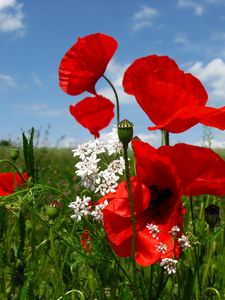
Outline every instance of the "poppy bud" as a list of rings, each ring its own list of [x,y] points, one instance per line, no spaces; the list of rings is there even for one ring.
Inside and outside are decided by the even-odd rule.
[[[123,121],[119,122],[118,127],[118,133],[119,139],[125,147],[126,146],[127,146],[132,139],[133,135],[133,124],[129,121],[125,119]]]
[[[49,218],[49,219],[53,219],[53,220],[58,216],[59,212],[60,204],[59,202],[55,200],[56,201],[52,201],[47,208],[47,214]]]
[[[219,207],[213,204],[209,205],[206,209],[205,207],[205,220],[210,227],[211,228],[213,229],[220,221],[220,214]]]
[[[19,156],[19,149],[15,148],[12,148],[10,151],[10,155],[11,159],[15,162]]]

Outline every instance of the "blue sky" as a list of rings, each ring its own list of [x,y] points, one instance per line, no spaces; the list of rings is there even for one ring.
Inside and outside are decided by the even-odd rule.
[[[195,75],[202,81],[209,94],[208,105],[219,107],[225,105],[225,0],[148,0],[137,1],[125,0],[121,1],[89,0],[37,0],[0,0],[0,43],[1,47],[0,64],[0,92],[1,114],[0,139],[11,139],[15,141],[20,139],[22,129],[26,132],[33,126],[41,133],[41,143],[44,143],[44,134],[50,124],[51,128],[49,132],[48,142],[52,147],[60,140],[61,146],[73,146],[88,140],[92,138],[89,133],[78,124],[69,113],[68,107],[84,97],[84,95],[72,97],[62,92],[58,85],[58,65],[64,54],[78,38],[96,32],[100,32],[113,36],[119,43],[118,49],[106,71],[107,75],[114,83],[118,91],[121,102],[122,118],[127,118],[135,124],[135,134],[154,145],[158,145],[160,141],[160,132],[149,132],[147,128],[151,123],[132,97],[124,94],[121,84],[124,69],[137,58],[152,54],[167,55],[174,59],[182,69]],[[172,144],[180,141],[196,144],[201,144],[204,126],[198,125],[185,133],[171,136]],[[225,133],[218,130],[213,130],[212,146],[225,147]],[[100,94],[114,100],[113,94],[102,79],[96,85]],[[108,132],[109,128],[103,131],[103,135]]]

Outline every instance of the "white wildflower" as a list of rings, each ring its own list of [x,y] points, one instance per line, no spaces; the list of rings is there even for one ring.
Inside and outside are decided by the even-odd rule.
[[[114,127],[110,133],[108,135],[108,140],[105,146],[107,150],[109,155],[111,155],[115,153],[120,153],[122,151],[123,147],[122,143],[120,141],[118,136],[117,127]]]
[[[178,243],[179,241],[180,245],[183,249],[183,250],[187,250],[186,249],[191,247],[191,245],[187,237],[183,235],[182,234],[181,238],[178,238]]]
[[[180,232],[180,228],[177,226],[173,226],[169,232],[173,237],[176,237],[179,232]]]
[[[170,276],[172,273],[176,273],[176,266],[178,262],[179,261],[169,258],[165,258],[160,262],[160,266],[162,266],[168,273]]]
[[[77,196],[75,201],[71,203],[70,203],[69,207],[73,209],[74,210],[74,214],[70,217],[72,218],[78,220],[76,221],[81,221],[81,218],[90,214],[90,208],[89,204],[92,198],[84,196],[85,197],[81,198],[78,196]]]
[[[98,192],[103,196],[108,193],[111,192],[115,192],[115,189],[118,184],[119,176],[118,176],[113,172],[109,171],[111,170],[105,169],[107,170],[101,171],[99,172],[99,176],[96,181],[97,186],[98,185],[95,191],[96,192]]]
[[[108,205],[108,201],[106,200],[105,199],[104,203],[100,204],[95,206],[95,209],[91,212],[91,216],[92,215],[94,220],[99,221],[103,221],[103,216],[102,209],[106,207]]]
[[[81,178],[81,185],[88,189],[89,189],[94,192],[96,189],[96,181],[98,177],[98,174],[97,173],[93,173],[93,174],[85,176]]]
[[[153,238],[159,239],[158,238],[158,233],[160,232],[158,226],[151,223],[152,224],[147,224],[146,227],[150,232],[152,234]]]
[[[106,152],[105,146],[105,142],[102,141],[98,139],[93,140],[90,144],[89,147],[91,151],[91,153],[100,154]]]
[[[74,157],[78,157],[77,156],[82,160],[84,160],[87,156],[91,155],[92,151],[91,144],[93,143],[90,141],[88,142],[77,146],[77,148],[72,150],[73,154]]]
[[[125,168],[125,162],[123,157],[121,155],[120,158],[111,162],[108,167],[107,169],[110,171],[115,172],[113,173],[118,173],[119,175],[123,175]]]
[[[75,166],[77,170],[75,172],[77,176],[83,177],[91,175],[97,173],[99,168],[98,169],[98,165],[97,165],[100,160],[101,159],[98,159],[96,154],[92,154],[91,156],[85,158],[85,160],[78,162]]]
[[[156,247],[156,251],[159,252],[163,253],[164,255],[167,251],[167,245],[162,243],[161,241],[158,246],[157,244]]]

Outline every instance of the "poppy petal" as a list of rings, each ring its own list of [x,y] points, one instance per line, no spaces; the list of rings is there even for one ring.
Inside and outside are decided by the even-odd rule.
[[[169,132],[174,133],[179,133],[184,131],[199,123],[209,126],[217,128],[223,130],[225,129],[225,107],[220,108],[216,108],[203,106],[194,106],[190,107],[186,107],[179,110],[173,114],[163,123],[159,124],[156,126],[151,126],[147,128],[150,130],[163,129]]]
[[[95,137],[99,137],[99,131],[108,126],[114,116],[114,104],[108,99],[101,96],[97,96],[93,97],[88,97],[82,100],[75,105],[74,106],[70,105],[70,112],[73,116],[81,125],[89,130]]]
[[[139,76],[136,81],[134,87],[134,95],[137,101],[152,122],[157,125],[165,122],[178,111],[183,108],[187,108],[195,106],[200,106],[205,105],[208,96],[204,88],[198,79],[189,74],[186,74],[182,71],[178,69],[171,69],[158,72],[153,76]]]
[[[78,38],[77,42],[67,51],[60,63],[59,70],[59,82],[60,86],[65,93],[72,95],[78,95],[86,91],[96,95],[95,85],[99,78],[103,75],[108,64],[113,55],[117,48],[117,44],[116,40],[109,36],[101,33],[97,33],[86,36],[82,38]]]
[[[130,94],[134,95],[137,101],[149,118],[156,126],[149,127],[150,130],[160,129],[164,129],[170,132],[178,133],[186,130],[200,122],[209,124],[219,128],[224,126],[224,120],[222,125],[217,119],[217,115],[215,112],[214,117],[209,118],[210,109],[204,109],[208,98],[207,92],[201,83],[199,79],[188,73],[185,73],[179,69],[175,62],[170,58],[163,56],[157,58],[153,55],[135,61],[127,70],[125,74],[123,83],[125,91]],[[222,119],[223,115],[220,110],[220,119]]]
[[[4,173],[0,173],[0,196],[6,196],[11,194],[14,193],[16,188],[24,184],[24,182],[22,178],[20,177],[18,173],[10,172],[6,172]],[[28,177],[27,173],[23,173],[24,178],[25,178],[27,181]]]
[[[137,77],[138,77],[143,74],[143,78],[151,74],[153,75],[157,70],[163,70],[173,68],[178,69],[176,62],[167,56],[150,55],[150,56],[143,57],[136,60],[130,65],[124,74],[123,83],[124,90],[129,94],[133,95],[134,94],[133,85],[135,82]]]
[[[182,143],[172,146],[164,146],[160,147],[158,151],[170,159],[176,168],[177,173],[180,179],[184,195],[197,195],[204,194],[225,195],[225,162],[220,156],[210,149],[202,147],[195,146]]]

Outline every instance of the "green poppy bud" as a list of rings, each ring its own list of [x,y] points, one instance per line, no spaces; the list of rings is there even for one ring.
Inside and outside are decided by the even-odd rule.
[[[56,201],[52,201],[48,206],[46,212],[47,210],[47,214],[50,220],[51,219],[53,220],[58,216],[59,212],[60,204],[59,202],[55,200]]]
[[[127,147],[129,143],[132,139],[133,135],[133,124],[129,121],[125,119],[119,123],[118,126],[118,133],[119,139],[122,143],[123,145]]]
[[[10,156],[11,158],[14,162],[18,159],[19,155],[19,149],[15,148],[12,148],[10,151]]]
[[[216,205],[212,204],[210,205],[206,208],[205,209],[205,220],[210,227],[211,229],[212,227],[212,229],[220,223],[220,214],[219,207]]]

